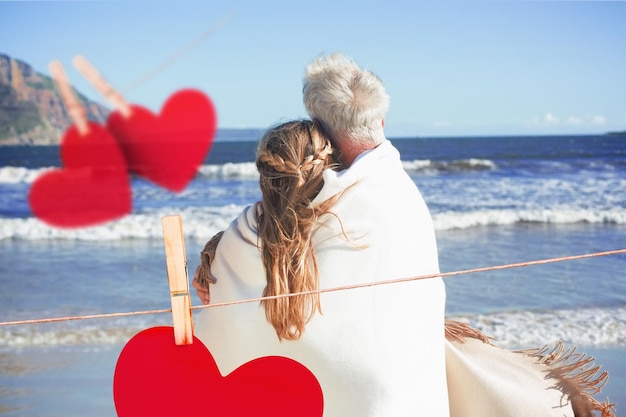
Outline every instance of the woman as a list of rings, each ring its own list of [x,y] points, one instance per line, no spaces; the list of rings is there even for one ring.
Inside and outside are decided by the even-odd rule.
[[[314,227],[320,215],[327,213],[337,196],[315,205],[311,204],[323,186],[322,175],[325,169],[331,169],[339,166],[330,143],[311,121],[287,123],[269,131],[261,141],[258,149],[256,165],[260,175],[260,183],[263,199],[251,209],[256,217],[258,231],[260,258],[265,274],[266,284],[262,296],[269,296],[319,290],[319,274],[314,248],[310,243]],[[295,340],[300,338],[306,325],[316,312],[321,312],[319,293],[285,298],[270,299],[263,302],[267,321],[274,327],[278,339]],[[218,280],[208,274],[197,276],[205,271],[210,271],[209,266],[223,232],[219,232],[207,245],[204,252],[206,269],[199,268],[195,279],[203,281],[200,287],[208,289],[207,280],[213,284]]]
[[[494,346],[487,337],[463,323],[445,322],[445,369],[433,366],[439,351],[437,326],[444,327],[437,310],[441,296],[440,278],[322,295],[318,293],[262,301],[262,309],[252,303],[204,310],[196,320],[196,334],[211,351],[223,375],[258,357],[279,355],[294,359],[307,367],[320,382],[324,397],[324,416],[409,416],[428,415],[461,417],[564,416],[591,416],[593,410],[601,411],[603,417],[611,416],[611,405],[598,403],[591,397],[606,380],[606,374],[594,379],[596,369],[589,368],[590,359],[558,350],[514,352]],[[363,222],[368,214],[351,194],[361,187],[372,193],[384,192],[366,176],[356,176],[333,188],[337,175],[331,173],[339,164],[329,141],[312,121],[294,121],[270,129],[260,142],[257,157],[262,200],[246,209],[225,231],[209,241],[201,255],[202,264],[198,269],[193,283],[204,302],[208,303],[209,282],[215,283],[211,302],[221,302],[310,291],[336,286],[428,274],[434,268],[411,272],[383,269],[376,262],[381,237],[373,222]],[[356,172],[367,167],[386,168],[384,159],[374,159],[377,151],[356,162]],[[433,382],[429,392],[422,381]],[[446,382],[443,393],[437,381]],[[411,252],[418,250],[408,242]]]

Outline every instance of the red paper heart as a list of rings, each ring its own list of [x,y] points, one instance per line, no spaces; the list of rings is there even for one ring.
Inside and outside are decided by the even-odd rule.
[[[31,186],[29,193],[29,204],[34,215],[48,224],[59,227],[84,227],[116,219],[130,213],[132,209],[132,197],[125,159],[116,141],[104,127],[89,121],[89,132],[84,136],[80,136],[76,128],[72,127],[66,131],[61,141],[60,154],[63,168],[51,170],[38,177]]]
[[[148,110],[140,106],[131,106],[131,116],[127,119],[118,112],[113,112],[107,121],[107,125],[122,147],[130,170],[139,175],[165,188],[175,192],[183,191],[194,177],[210,150],[216,130],[216,112],[210,99],[201,92],[194,90],[181,90],[170,97],[163,106],[160,115],[156,116]]]
[[[224,417],[254,416],[259,417],[320,417],[323,412],[323,397],[320,385],[314,375],[300,363],[287,358],[275,356],[262,357],[244,364],[225,377],[221,375],[211,354],[201,341],[195,337],[191,345],[175,346],[173,327],[155,327],[143,331],[134,336],[126,345],[119,356],[115,371],[113,390],[115,405],[118,417],[171,417],[175,416]]]

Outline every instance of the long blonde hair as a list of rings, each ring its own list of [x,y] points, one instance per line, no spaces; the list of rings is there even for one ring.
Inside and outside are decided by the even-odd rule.
[[[323,186],[323,171],[337,166],[330,141],[313,121],[303,120],[284,123],[269,130],[261,140],[258,149],[256,163],[260,176],[260,186],[262,193],[262,210],[259,216],[259,234],[262,258],[265,269],[267,283],[262,296],[271,296],[315,290],[319,288],[318,268],[311,237],[316,221],[320,215],[328,212],[335,197],[314,206],[312,202]],[[275,329],[279,339],[296,340],[300,338],[306,325],[317,311],[321,312],[319,293],[263,300],[267,320]]]

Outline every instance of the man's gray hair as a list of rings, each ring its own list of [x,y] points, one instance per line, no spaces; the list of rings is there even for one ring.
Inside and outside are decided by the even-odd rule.
[[[369,144],[379,144],[385,140],[382,123],[389,107],[389,99],[382,82],[377,76],[368,70],[363,70],[350,58],[340,53],[335,53],[331,55],[318,57],[306,67],[304,79],[303,98],[305,107],[310,117],[319,121],[330,136],[335,140],[341,140],[348,136],[350,140]]]

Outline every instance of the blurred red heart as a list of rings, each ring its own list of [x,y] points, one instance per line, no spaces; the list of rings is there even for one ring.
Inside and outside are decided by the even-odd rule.
[[[188,416],[237,417],[241,416],[270,417],[320,417],[323,412],[323,395],[317,379],[308,369],[299,363],[285,357],[271,356],[259,358],[244,364],[225,377],[221,375],[211,354],[201,341],[195,337],[191,345],[176,346],[174,342],[174,332],[172,327],[155,327],[143,331],[134,336],[122,350],[115,369],[113,391],[115,405],[118,417],[139,417],[143,416],[158,417]]]
[[[158,185],[175,192],[183,191],[194,177],[210,150],[216,130],[217,116],[211,100],[201,92],[187,89],[178,91],[167,99],[158,117],[142,106],[131,105],[131,116],[127,119],[118,112],[113,112],[107,122],[108,128],[118,141],[123,150],[129,169],[133,172]]]
[[[76,128],[72,127],[66,131],[61,141],[60,152],[62,168],[49,171],[39,176],[31,186],[28,197],[31,210],[36,217],[51,225],[59,227],[84,227],[116,219],[130,213],[132,209],[132,197],[125,159],[116,141],[104,127],[89,121],[89,132],[84,136],[80,136]]]

